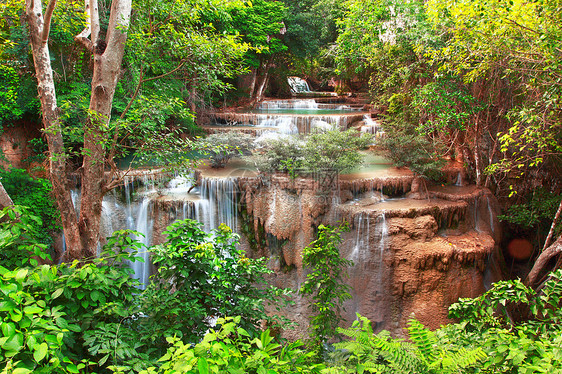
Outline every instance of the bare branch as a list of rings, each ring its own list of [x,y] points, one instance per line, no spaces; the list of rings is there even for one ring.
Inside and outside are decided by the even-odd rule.
[[[89,15],[91,31],[91,40],[94,44],[98,40],[100,31],[99,9],[97,0],[89,0],[89,4],[85,5],[89,8],[90,13]]]
[[[543,251],[542,249],[543,252],[547,249],[550,244],[551,241],[554,234],[554,232],[562,213],[562,201],[561,201],[557,211],[554,218],[549,232],[544,244]]]
[[[87,21],[86,26],[83,31],[74,38],[78,43],[82,44],[85,48],[91,52],[93,52],[94,43],[97,39],[99,34],[99,17],[97,5],[97,0],[85,0],[85,12],[87,16]],[[91,40],[87,38],[91,35]]]
[[[184,60],[180,62],[180,63],[177,67],[170,71],[163,74],[145,79],[143,78],[144,74],[143,70],[141,65],[141,67],[140,78],[137,86],[135,92],[129,102],[127,106],[121,115],[120,117],[122,120],[130,108],[132,104],[138,95],[138,94],[143,83],[154,80],[162,78],[172,74],[177,71],[184,65],[186,61]]]
[[[56,5],[56,0],[50,0],[45,11],[44,20],[44,25],[42,33],[42,37],[41,41],[43,44],[47,43],[50,31],[50,28],[52,16],[54,9]]]
[[[106,41],[107,47],[105,52],[111,54],[113,50],[123,48],[119,45],[125,44],[127,38],[126,31],[129,26],[132,4],[132,0],[112,0],[111,9],[109,22],[106,37]]]

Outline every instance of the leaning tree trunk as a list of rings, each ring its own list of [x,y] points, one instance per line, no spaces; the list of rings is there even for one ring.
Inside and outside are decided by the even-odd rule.
[[[131,11],[131,0],[113,0],[111,8],[111,13],[106,37],[106,41],[94,41],[93,47],[94,59],[94,68],[92,82],[92,91],[89,109],[90,115],[85,127],[84,140],[84,149],[81,208],[79,222],[83,245],[87,256],[95,255],[100,237],[100,226],[103,196],[107,191],[107,187],[110,181],[106,180],[104,170],[106,153],[104,145],[107,141],[111,141],[111,137],[106,130],[110,119],[113,99],[115,89],[121,73],[121,68]]]
[[[14,205],[12,200],[4,188],[0,180],[0,209],[2,209],[8,206]]]
[[[255,68],[251,69],[252,76],[251,74],[251,79],[249,87],[249,96],[251,100],[253,99],[255,95],[254,94],[255,89],[258,75],[258,72],[259,68]]]
[[[42,120],[49,151],[49,174],[53,187],[54,196],[61,214],[63,229],[68,250],[66,255],[70,258],[80,258],[83,250],[80,238],[80,234],[76,214],[67,183],[66,166],[66,157],[61,130],[61,126],[57,103],[53,74],[51,66],[48,44],[51,17],[57,0],[51,0],[46,8],[45,17],[42,13],[42,4],[40,0],[26,0],[26,15],[29,26],[31,43],[36,76],[38,83],[38,94],[41,104]]]
[[[260,67],[263,67],[261,76],[259,79],[259,83],[256,88],[254,97],[253,98],[253,102],[260,102],[263,98],[263,96],[269,80],[269,71],[273,57],[272,55],[267,61],[262,63]]]
[[[550,264],[552,259],[562,254],[562,234],[555,242],[543,251],[541,253],[535,262],[525,281],[526,284],[533,288],[535,288],[540,285],[542,279],[549,271],[553,270]]]

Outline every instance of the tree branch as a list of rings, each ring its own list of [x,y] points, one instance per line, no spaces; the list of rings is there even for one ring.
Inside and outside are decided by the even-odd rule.
[[[557,255],[561,255],[559,254],[562,253],[562,235],[557,240],[557,241],[541,253],[535,262],[533,266],[526,279],[526,284],[534,288],[537,284],[540,279],[541,274],[543,274],[550,260]]]
[[[177,67],[170,71],[163,74],[157,76],[144,79],[143,76],[144,76],[142,66],[141,67],[140,77],[139,82],[134,93],[127,106],[119,118],[123,119],[126,113],[127,113],[136,97],[137,97],[140,90],[140,88],[143,83],[162,78],[172,74],[177,71],[184,65],[186,61],[184,60],[180,62],[180,63]]]
[[[545,241],[544,246],[542,251],[544,252],[548,246],[549,246],[551,241],[554,234],[554,232],[562,213],[562,199],[554,218],[550,229],[547,237]]]
[[[74,40],[81,44],[89,51],[93,53],[94,46],[94,42],[98,39],[100,26],[99,25],[99,16],[98,9],[97,0],[85,0],[85,10],[87,17],[87,22],[86,26],[83,31],[79,34],[75,36]],[[87,38],[91,35],[91,40]]]
[[[41,41],[43,44],[47,43],[50,31],[50,28],[52,16],[54,9],[56,5],[56,0],[50,0],[45,11],[44,20],[44,26],[43,28]]]
[[[91,36],[91,40],[93,44],[98,40],[100,31],[100,24],[99,15],[98,0],[89,0],[89,4],[85,5],[89,8],[90,13],[89,18],[90,18]]]

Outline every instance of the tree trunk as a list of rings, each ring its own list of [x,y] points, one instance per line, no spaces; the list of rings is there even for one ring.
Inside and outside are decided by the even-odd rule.
[[[553,269],[548,269],[548,265],[553,257],[558,256],[562,253],[562,235],[553,244],[541,253],[535,262],[525,281],[526,284],[531,287],[534,288],[540,284],[541,278],[546,273]]]
[[[553,220],[552,224],[546,239],[545,240],[544,246],[542,251],[544,252],[547,248],[549,246],[554,234],[554,232],[562,214],[562,199],[560,203],[560,204]]]
[[[121,74],[121,67],[127,35],[125,32],[128,28],[131,11],[131,0],[113,0],[111,8],[111,12],[104,50],[101,42],[94,43],[94,68],[92,82],[92,91],[89,109],[90,114],[84,130],[84,146],[81,205],[79,223],[85,256],[95,256],[99,244],[100,226],[103,196],[107,191],[108,182],[105,178],[105,159],[106,155],[104,145],[111,137],[107,130],[111,115],[112,104],[116,86]]]
[[[262,74],[259,80],[259,84],[256,89],[253,98],[253,102],[258,102],[262,100],[267,84],[269,80],[269,71],[271,63],[273,59],[272,55],[267,61],[262,63],[261,66]]]
[[[12,200],[4,188],[0,180],[0,209],[2,209],[8,206],[14,205]]]
[[[256,93],[255,102],[260,102],[263,98],[265,90],[269,81],[269,75],[268,70],[266,70]]]
[[[26,11],[29,27],[44,127],[50,154],[50,176],[53,186],[53,190],[61,215],[62,223],[68,250],[64,260],[78,259],[96,254],[99,240],[102,200],[108,186],[104,176],[105,154],[104,142],[111,138],[107,131],[115,88],[120,75],[121,66],[131,11],[131,0],[113,0],[105,42],[97,37],[100,29],[96,0],[86,0],[86,5],[90,12],[90,22],[84,31],[74,38],[94,54],[94,67],[89,115],[84,132],[83,165],[80,218],[77,219],[67,183],[66,162],[52,69],[49,56],[48,41],[51,17],[57,0],[50,0],[43,17],[41,0],[26,0]],[[87,39],[91,34],[92,40]]]
[[[480,149],[479,145],[480,141],[480,137],[479,114],[476,118],[475,130],[474,153],[475,165],[476,181],[476,185],[480,188],[482,185],[481,164],[480,153]]]
[[[38,85],[38,94],[41,104],[42,120],[49,151],[49,176],[53,186],[53,190],[60,213],[65,237],[67,244],[67,258],[81,258],[82,248],[76,213],[67,184],[66,165],[66,157],[61,131],[61,125],[57,105],[56,95],[48,45],[48,40],[51,16],[57,0],[51,0],[46,9],[45,18],[42,13],[42,4],[40,0],[26,0],[26,15],[30,30],[30,35],[33,57]]]
[[[249,88],[249,96],[251,100],[254,98],[254,93],[256,85],[259,67],[251,70],[252,72],[252,76]]]

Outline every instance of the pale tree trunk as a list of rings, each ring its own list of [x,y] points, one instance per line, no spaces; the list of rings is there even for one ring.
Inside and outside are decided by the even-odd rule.
[[[48,47],[50,20],[57,0],[51,0],[46,9],[45,16],[42,15],[42,5],[40,0],[26,0],[26,12],[28,20],[44,126],[50,155],[50,175],[56,200],[61,213],[62,223],[68,250],[64,260],[77,259],[94,255],[98,247],[102,200],[110,182],[104,179],[105,151],[104,144],[110,137],[107,131],[115,88],[120,75],[122,61],[131,11],[131,0],[113,0],[105,42],[99,39],[100,26],[97,0],[86,0],[86,12],[90,18],[87,26],[75,39],[94,54],[94,67],[89,115],[84,134],[84,151],[80,217],[77,219],[67,183],[66,166],[66,159],[61,131],[61,125],[57,107],[56,95]]]
[[[0,180],[0,209],[2,209],[8,206],[14,205],[12,200],[4,188]]]
[[[49,174],[57,204],[60,211],[63,228],[68,250],[67,257],[72,258],[81,258],[82,248],[76,214],[67,183],[66,166],[66,157],[61,131],[61,124],[57,106],[57,102],[52,68],[51,67],[48,43],[51,17],[57,0],[50,0],[43,17],[41,0],[26,0],[26,15],[30,30],[30,36],[36,75],[38,83],[38,94],[41,104],[42,120],[49,151]]]
[[[256,93],[256,102],[260,102],[263,99],[264,93],[269,81],[269,74],[267,70],[266,71]]]
[[[271,63],[273,59],[273,56],[268,59],[268,60],[264,62],[260,65],[260,70],[263,72],[260,78],[259,70],[256,74],[255,83],[257,86],[253,94],[252,99],[253,102],[258,102],[262,100],[265,89],[269,80],[269,71]],[[258,83],[259,80],[259,85]]]
[[[89,111],[89,117],[85,126],[84,137],[84,148],[80,214],[79,223],[85,255],[92,256],[96,254],[100,236],[100,226],[103,196],[107,191],[108,182],[105,178],[105,150],[104,145],[111,137],[108,131],[114,93],[121,73],[121,67],[127,35],[125,33],[128,28],[131,11],[131,0],[113,0],[105,43],[101,41],[93,40],[94,68],[92,82],[92,90]],[[92,19],[92,29],[94,29],[94,23]]]
[[[483,186],[482,185],[481,165],[480,154],[480,149],[479,144],[480,140],[479,125],[479,118],[477,118],[476,122],[475,131],[474,154],[475,163],[476,181],[476,185],[479,187]]]
[[[556,227],[557,226],[562,214],[562,201],[561,201],[550,228],[549,232],[546,239],[545,240],[544,246],[542,251],[544,252],[547,248],[549,246],[554,234]]]
[[[250,84],[249,89],[249,95],[250,99],[253,99],[254,97],[254,93],[256,85],[259,67],[251,70],[252,71],[252,75]]]

